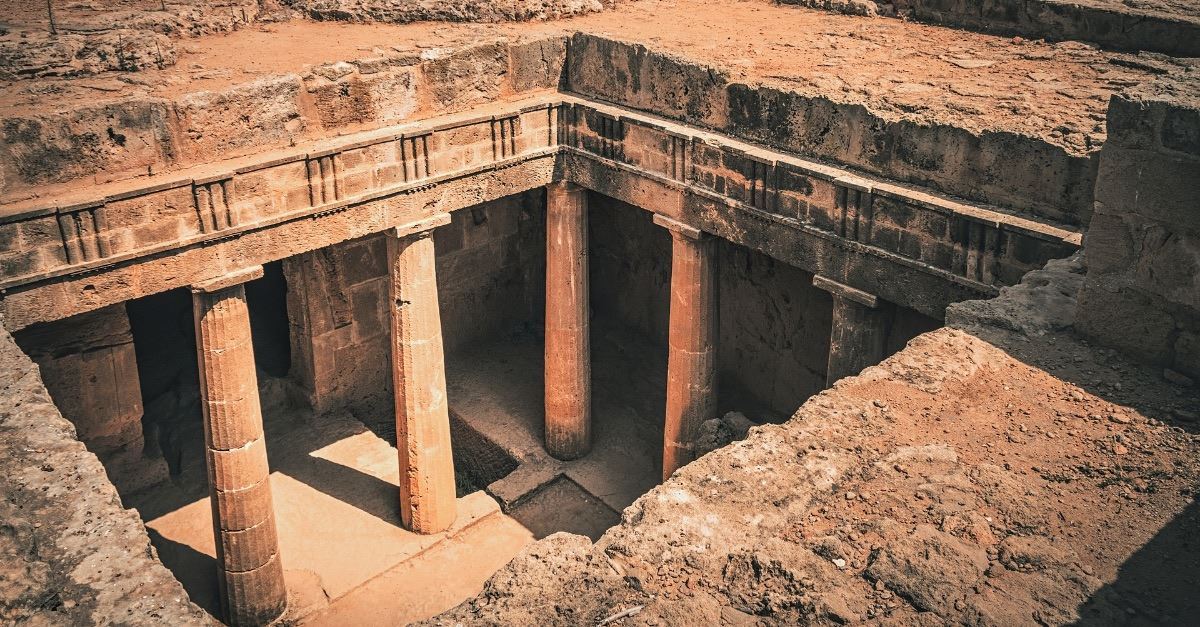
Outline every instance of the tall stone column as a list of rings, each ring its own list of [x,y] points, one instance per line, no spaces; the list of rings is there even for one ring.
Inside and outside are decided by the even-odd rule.
[[[815,276],[813,282],[814,286],[829,292],[833,295],[833,315],[830,346],[827,368],[827,385],[831,385],[839,379],[857,374],[867,367],[877,364],[883,360],[888,321],[888,317],[876,296],[821,276]]]
[[[718,331],[718,305],[716,251],[713,239],[702,231],[656,214],[653,222],[668,229],[672,237],[672,260],[668,347],[667,395],[664,431],[663,476],[665,481],[676,469],[694,460],[694,441],[701,423],[716,416],[716,366]]]
[[[447,398],[441,325],[436,281],[435,254],[432,229],[450,223],[450,214],[440,214],[431,218],[392,229],[387,236],[387,252],[390,271],[389,291],[391,316],[391,358],[400,477],[400,507],[403,526],[416,533],[433,534],[449,528],[456,518],[456,495]]]
[[[547,244],[544,382],[545,386],[545,446],[550,455],[561,460],[578,459],[589,451],[591,444],[591,406],[587,208],[586,190],[570,183],[554,183],[547,187]]]
[[[210,492],[223,615],[229,625],[265,625],[280,616],[285,611],[287,599],[274,515],[249,318],[244,283],[263,276],[261,265],[192,286],[193,301]]]

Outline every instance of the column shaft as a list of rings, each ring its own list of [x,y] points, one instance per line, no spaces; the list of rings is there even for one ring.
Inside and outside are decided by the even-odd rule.
[[[555,183],[547,187],[547,248],[544,380],[545,386],[545,446],[550,455],[563,460],[575,459],[587,454],[591,445],[591,401],[589,319],[588,242],[586,191],[570,183]]]
[[[845,377],[856,375],[867,367],[878,364],[883,358],[888,328],[888,316],[882,303],[873,295],[817,275],[814,279],[814,285],[831,293],[833,297],[833,312],[829,354],[827,366],[827,386]]]
[[[447,398],[441,325],[436,280],[435,251],[431,228],[450,221],[446,214],[441,221],[423,223],[394,230],[388,235],[387,246],[390,269],[391,355],[400,478],[400,505],[402,522],[408,530],[425,534],[437,533],[450,527],[456,516],[456,495]]]
[[[706,234],[656,215],[655,222],[668,227],[673,238],[668,348],[667,395],[664,431],[663,468],[664,481],[676,470],[694,459],[694,441],[701,423],[716,416],[716,354],[719,329],[716,256],[714,240]]]
[[[243,282],[262,276],[261,266],[192,287],[208,471],[222,606],[226,622],[231,625],[265,625],[281,615],[286,608],[287,597],[278,545],[248,311]]]

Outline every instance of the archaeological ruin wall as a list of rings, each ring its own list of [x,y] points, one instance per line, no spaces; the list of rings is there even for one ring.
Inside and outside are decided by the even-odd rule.
[[[1081,306],[1077,320],[1078,328],[1090,337],[1154,364],[1193,378],[1200,376],[1200,218],[1195,201],[1200,193],[1200,115],[1194,76],[1197,66],[1193,65],[1190,73],[1173,74],[1115,97],[1109,110],[1110,137],[1099,157],[1100,178],[1096,190],[1096,213],[1087,236],[1088,275],[1081,292]]]
[[[684,516],[722,509],[701,495],[701,472],[774,459],[746,446],[808,443],[807,423],[852,446],[838,412],[888,419],[888,404],[868,404],[870,393],[828,387],[898,352],[902,356],[856,379],[926,389],[910,357],[963,349],[946,367],[978,370],[970,361],[995,349],[941,327],[955,303],[997,297],[1055,259],[1087,257],[1074,327],[1097,344],[1117,346],[1180,382],[1200,378],[1199,228],[1192,209],[1200,176],[1193,66],[1112,98],[1103,147],[905,115],[801,87],[787,88],[611,35],[577,33],[515,38],[325,64],[203,91],[145,90],[122,100],[44,110],[24,104],[0,120],[0,316],[22,351],[0,346],[19,376],[5,383],[33,408],[6,407],[5,418],[50,416],[32,361],[56,406],[110,478],[78,446],[57,455],[99,475],[97,517],[120,520],[117,498],[177,476],[185,455],[203,455],[221,476],[210,482],[224,615],[252,622],[282,612],[284,593],[264,443],[269,437],[255,391],[235,381],[258,379],[263,398],[310,418],[344,411],[401,448],[401,524],[426,533],[450,528],[455,491],[486,489],[508,512],[548,485],[599,492],[556,464],[589,452],[592,353],[618,352],[629,370],[603,382],[641,394],[632,409],[662,449],[664,487],[639,501],[596,549],[544,540],[509,571],[573,555],[585,566],[562,577],[587,589],[573,618],[604,619],[619,601],[639,602],[662,581],[638,574],[625,546],[656,548]],[[470,424],[445,400],[446,388],[473,383],[460,370],[500,341],[544,342],[545,448],[532,457]],[[852,596],[891,590],[944,620],[1004,616],[989,599],[907,590],[901,556],[870,557],[875,591],[810,583],[840,577],[825,558],[837,552],[823,539],[802,561],[815,597],[782,609],[752,590],[702,591],[704,618],[725,617],[719,606],[838,621],[875,614]],[[398,22],[429,18],[475,21],[558,17],[603,9],[599,2],[557,2],[528,7],[471,3],[404,7],[297,1],[287,3],[315,20]],[[892,459],[798,446],[791,464],[816,487],[803,499],[840,504],[836,479]],[[696,422],[739,411],[756,423],[786,423],[669,478],[693,457]],[[1043,2],[977,18],[955,4],[895,3],[916,18],[1028,34]],[[1157,44],[1170,54],[1188,48],[1185,26],[1093,21],[1083,36],[1120,49],[1170,30]],[[154,559],[143,580],[164,621],[198,614]],[[921,542],[962,551],[975,577],[989,560],[983,533],[958,543],[961,529],[929,529]],[[1049,577],[1065,586],[1063,610],[1096,588],[1074,565],[1055,564]],[[620,557],[614,598],[600,601],[588,582],[612,546]],[[788,513],[735,531],[741,548],[788,529]],[[501,604],[460,607],[458,617],[524,616]],[[1006,328],[1013,310],[955,325]],[[432,381],[431,389],[398,395],[400,379]],[[397,412],[437,428],[408,431],[396,427]],[[739,558],[709,573],[763,571]],[[470,467],[468,484],[446,487],[454,467]],[[111,71],[84,59],[60,73]],[[1082,31],[1047,26],[1046,37],[1078,37]],[[612,519],[631,500],[598,504]],[[138,68],[171,64],[148,58],[127,60]],[[504,573],[487,590],[504,596]],[[1088,21],[1058,11],[1064,25]],[[66,507],[60,490],[45,507]]]

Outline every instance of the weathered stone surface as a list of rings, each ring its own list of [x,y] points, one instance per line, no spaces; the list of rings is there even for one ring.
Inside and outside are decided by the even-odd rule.
[[[5,528],[0,544],[4,565],[3,597],[0,601],[0,618],[6,622],[38,621],[85,625],[110,623],[117,617],[130,624],[208,625],[208,615],[190,602],[179,583],[156,558],[137,512],[123,509],[116,491],[106,478],[104,466],[75,438],[75,430],[59,413],[42,384],[36,366],[19,349],[6,331],[0,328],[0,456],[4,461],[4,472],[0,473],[0,489],[6,497],[0,502]]]
[[[883,309],[878,303],[873,306],[862,303],[836,292],[833,296],[833,314],[831,324],[831,337],[829,345],[829,361],[826,373],[828,386],[844,377],[856,374],[865,368],[874,365],[883,359],[888,332],[889,312]]]
[[[243,270],[195,285],[192,290],[210,495],[223,619],[231,625],[266,625],[278,617],[286,610],[287,600],[269,485],[269,474],[250,325],[244,282],[263,276],[261,267]]]
[[[1148,362],[1176,370],[1193,377],[1200,374],[1188,338],[1200,332],[1200,212],[1195,211],[1200,186],[1200,92],[1194,79],[1195,67],[1189,67],[1113,97],[1109,121],[1113,135],[1100,153],[1099,177],[1096,189],[1096,217],[1085,242],[1088,270],[1075,323],[1082,332],[1102,343],[1117,347]]]
[[[1053,40],[1082,40],[1117,49],[1150,51],[1185,57],[1200,56],[1200,13],[1186,3],[1158,0],[1068,2],[1060,0],[991,0],[980,3],[963,2],[959,0],[898,0],[894,2],[878,2],[871,0],[781,0],[788,3],[858,15],[892,15],[929,22],[992,32]]]
[[[49,76],[78,76],[113,71],[131,72],[174,65],[177,55],[174,42],[165,35],[149,31],[119,28],[105,32],[81,35],[52,36],[46,33],[27,34],[23,36],[12,34],[0,36],[0,76],[7,75],[10,79]]]
[[[510,78],[513,90],[520,92],[538,89],[558,89],[564,87],[564,69],[567,51],[567,37],[546,37],[511,45],[509,50]]]
[[[298,74],[270,74],[217,89],[174,93],[168,97],[126,97],[97,104],[92,99],[61,104],[43,112],[43,107],[15,110],[0,117],[0,158],[0,185],[0,198],[27,197],[33,187],[95,177],[102,181],[155,174],[259,151],[292,146],[297,142],[352,130],[371,129],[453,112],[524,92],[558,88],[566,53],[562,37],[513,38],[417,52],[392,50],[378,56],[320,65]]]
[[[58,182],[95,175],[104,178],[117,178],[140,174],[177,160],[179,148],[171,129],[169,103],[156,99],[133,99],[104,104],[89,104],[62,112],[46,112],[3,117],[0,126],[0,195],[11,189]]]
[[[227,155],[244,153],[247,149],[284,144],[294,140],[306,127],[297,104],[297,97],[301,90],[301,80],[296,74],[265,78],[220,92],[200,92],[184,96],[176,105],[182,135],[185,139],[182,152],[189,161],[204,161],[212,155]]]
[[[670,312],[667,338],[668,354],[666,403],[663,451],[663,474],[664,480],[695,458],[695,444],[702,423],[717,416],[717,354],[719,343],[718,273],[715,242],[711,235],[690,226],[657,215],[654,222],[669,229],[672,240]]]
[[[865,573],[871,580],[879,582],[911,602],[918,611],[928,611],[952,605],[966,596],[967,590],[979,582],[988,566],[988,555],[982,547],[965,542],[927,525],[918,525],[912,532],[888,524],[881,530],[886,545],[872,560]]]
[[[441,324],[437,291],[436,260],[432,229],[450,222],[449,214],[441,214],[432,221],[398,228],[386,235],[391,359],[400,483],[399,497],[401,517],[406,528],[418,533],[431,534],[447,530],[456,518],[455,486]]]
[[[1086,224],[1091,214],[1091,190],[1096,177],[1090,160],[1028,136],[1002,131],[974,132],[948,125],[913,121],[891,113],[878,113],[858,102],[840,101],[819,93],[737,82],[724,71],[635,44],[587,34],[577,34],[570,39],[567,72],[568,87],[577,93],[711,128],[802,155],[826,159],[904,181],[926,185],[970,199],[993,203],[1069,223]]]
[[[123,305],[116,305],[68,319],[27,328],[15,337],[25,352],[38,363],[42,378],[60,412],[74,424],[78,437],[95,453],[104,459],[126,447],[133,447],[135,455],[139,453],[142,439],[142,400],[129,322]]]

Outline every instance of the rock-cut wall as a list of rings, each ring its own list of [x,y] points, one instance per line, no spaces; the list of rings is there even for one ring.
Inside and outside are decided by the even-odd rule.
[[[158,560],[136,511],[124,509],[99,460],[76,439],[75,428],[59,414],[44,386],[37,366],[21,351],[8,332],[0,324],[0,495],[0,581],[4,581],[0,598],[0,623],[17,624],[29,619],[47,624],[209,625],[208,615],[190,602],[181,586]]]

